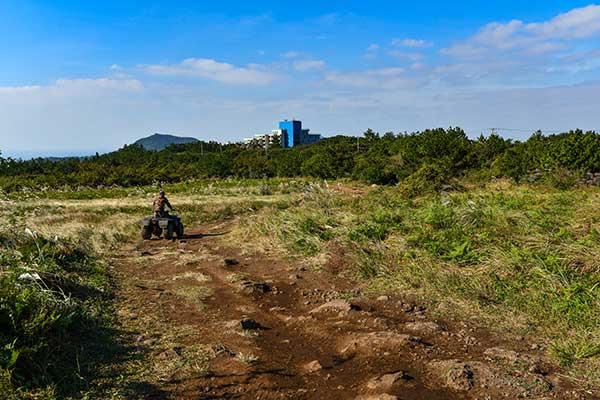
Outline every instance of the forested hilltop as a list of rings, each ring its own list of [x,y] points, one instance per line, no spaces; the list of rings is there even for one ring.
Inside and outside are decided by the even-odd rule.
[[[136,145],[128,145],[117,151],[84,159],[69,159],[54,161],[39,158],[26,161],[0,158],[0,188],[7,192],[29,188],[52,188],[85,186],[90,187],[116,185],[123,186],[144,185],[156,182],[174,182],[196,178],[229,177],[250,178],[307,176],[330,179],[347,177],[377,184],[404,184],[409,194],[435,189],[454,178],[466,176],[483,180],[493,177],[508,177],[520,181],[527,179],[550,179],[554,185],[571,185],[582,180],[585,173],[600,172],[600,134],[578,130],[546,136],[537,131],[525,142],[514,141],[497,135],[469,139],[461,128],[437,128],[409,134],[377,133],[367,129],[362,138],[339,136],[325,139],[313,145],[287,149],[277,148],[262,149],[245,147],[238,144],[222,144],[215,142],[201,142],[172,145],[161,151],[148,151]]]

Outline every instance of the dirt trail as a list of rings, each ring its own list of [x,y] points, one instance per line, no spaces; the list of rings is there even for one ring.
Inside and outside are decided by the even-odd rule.
[[[153,240],[140,243],[117,268],[122,284],[120,317],[138,330],[137,345],[148,350],[160,383],[160,389],[146,391],[142,398],[233,399],[460,399],[534,398],[587,399],[597,398],[568,381],[542,358],[544,351],[523,340],[497,337],[459,321],[435,321],[423,307],[393,294],[377,298],[365,296],[350,283],[327,272],[311,272],[291,262],[243,255],[238,248],[221,246],[232,222],[201,227],[188,233],[190,237],[180,241]]]

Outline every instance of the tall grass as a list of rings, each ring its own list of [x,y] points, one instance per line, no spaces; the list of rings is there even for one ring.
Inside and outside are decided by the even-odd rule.
[[[86,386],[85,378],[94,368],[97,357],[86,350],[85,340],[99,340],[99,331],[106,329],[107,304],[111,291],[110,280],[102,262],[97,259],[88,248],[72,241],[57,237],[49,238],[28,229],[22,232],[0,231],[0,387],[13,389],[16,393],[36,393],[43,397],[52,397],[74,392]]]
[[[266,249],[278,248],[290,255],[314,256],[344,249],[348,263],[346,272],[380,289],[410,291],[420,294],[441,312],[444,308],[489,322],[508,330],[537,335],[553,344],[551,353],[563,364],[594,357],[600,344],[600,268],[600,191],[596,188],[579,188],[563,190],[540,186],[517,186],[504,180],[463,191],[429,195],[410,199],[397,188],[378,188],[359,198],[352,198],[326,191],[284,210],[267,209],[243,223],[238,234],[261,241]]]

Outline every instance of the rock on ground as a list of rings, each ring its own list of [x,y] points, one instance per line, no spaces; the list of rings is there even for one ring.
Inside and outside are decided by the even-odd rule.
[[[388,331],[379,331],[381,332],[363,333],[357,333],[351,334],[339,342],[338,347],[340,354],[347,355],[359,353],[363,353],[367,355],[372,355],[375,351],[382,350],[398,350],[405,345],[421,343],[422,339],[414,336]]]
[[[328,302],[317,307],[310,311],[310,314],[325,312],[348,312],[354,310],[360,310],[360,307],[356,305],[351,303],[347,300],[341,299],[337,299]]]
[[[303,372],[309,374],[317,372],[321,370],[322,366],[317,359],[313,361],[303,365],[301,368]]]
[[[414,322],[410,322],[405,324],[405,328],[410,331],[418,333],[427,335],[428,334],[432,334],[437,333],[443,331],[442,327],[436,323],[431,321],[418,321]]]
[[[390,373],[379,376],[374,377],[369,380],[365,385],[366,389],[370,391],[385,392],[389,391],[397,382],[404,380],[408,380],[413,379],[403,371],[399,371],[401,372]]]

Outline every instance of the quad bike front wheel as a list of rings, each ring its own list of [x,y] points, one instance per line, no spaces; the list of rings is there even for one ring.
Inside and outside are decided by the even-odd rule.
[[[179,239],[183,238],[184,232],[184,225],[181,223],[179,223],[177,227],[177,231],[176,232],[177,236]]]
[[[169,223],[167,227],[164,235],[165,239],[169,240],[173,239],[173,237],[174,229],[173,224]]]

